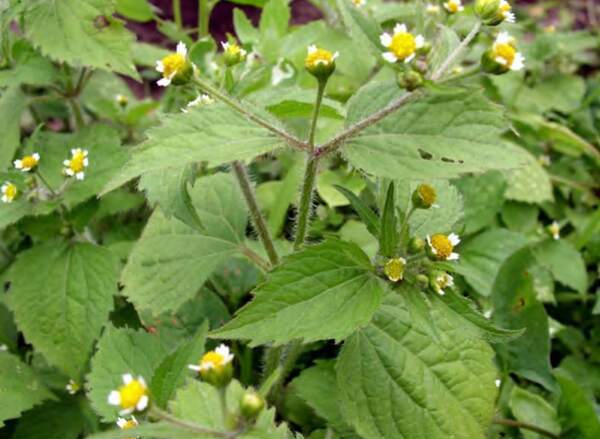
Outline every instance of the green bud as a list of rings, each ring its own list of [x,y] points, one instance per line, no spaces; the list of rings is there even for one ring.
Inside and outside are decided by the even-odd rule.
[[[417,237],[414,237],[409,240],[408,247],[408,249],[409,253],[414,254],[420,253],[425,247],[425,240],[422,239]]]
[[[416,276],[416,279],[419,284],[422,288],[426,288],[427,287],[429,283],[429,277],[423,274],[420,274]]]
[[[425,184],[419,184],[415,190],[412,195],[412,202],[414,207],[422,209],[428,209],[434,205],[437,198],[436,190],[432,186]]]
[[[488,73],[496,75],[500,75],[508,72],[511,69],[507,66],[499,63],[495,60],[495,56],[493,50],[489,50],[484,52],[481,59],[481,66],[483,70]]]
[[[264,407],[265,403],[264,399],[257,393],[253,390],[249,388],[242,396],[240,403],[240,411],[243,417],[248,420],[252,420],[256,419]]]
[[[334,71],[336,66],[335,61],[339,53],[333,53],[327,50],[318,48],[313,45],[308,47],[308,53],[305,62],[305,67],[307,71],[321,81],[326,81]]]
[[[223,42],[222,46],[224,50],[223,54],[223,58],[226,65],[230,67],[235,65],[243,61],[246,57],[246,51],[236,44],[234,43]]]
[[[474,8],[476,14],[481,20],[485,24],[491,26],[495,26],[505,21],[505,17],[501,9],[501,0],[476,0]]]
[[[172,84],[178,86],[187,84],[191,79],[193,75],[193,67],[190,62],[186,62],[182,68],[175,74],[171,81]]]
[[[412,91],[422,86],[424,82],[423,77],[420,73],[414,70],[409,70],[405,72],[400,72],[397,77],[397,82],[400,87],[405,89],[408,91]]]
[[[406,260],[400,257],[398,258],[392,258],[387,261],[384,267],[384,272],[388,279],[393,282],[397,282],[403,279],[406,264]]]
[[[429,276],[429,286],[432,291],[437,294],[441,295],[445,295],[445,290],[454,286],[453,277],[447,273],[442,271],[432,271]]]

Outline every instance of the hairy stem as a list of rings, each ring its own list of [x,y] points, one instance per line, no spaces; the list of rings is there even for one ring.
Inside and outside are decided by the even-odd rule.
[[[211,8],[209,4],[209,0],[199,0],[198,15],[199,13],[198,20],[198,37],[201,38],[205,37],[209,35],[209,26],[210,20]]]
[[[327,81],[325,80],[318,80],[318,87],[316,100],[314,108],[313,113],[309,134],[309,138],[308,142],[312,147],[314,144],[314,138],[316,130],[316,127],[320,110],[321,105],[324,92]]]
[[[274,246],[273,241],[265,220],[261,212],[249,177],[245,167],[239,160],[232,162],[232,168],[237,179],[249,209],[252,220],[259,237],[267,253],[268,258],[273,266],[278,264],[279,260],[277,253]]]
[[[177,29],[181,30],[183,27],[181,8],[181,1],[179,0],[172,0],[172,7],[174,19]]]
[[[195,78],[194,81],[199,87],[217,99],[228,105],[243,115],[248,119],[268,130],[280,137],[293,147],[300,150],[309,150],[309,145],[305,142],[301,141],[294,136],[281,129],[259,116],[258,116],[248,109],[240,102],[234,98],[220,91],[207,82],[199,78]]]
[[[72,112],[74,116],[76,127],[78,130],[82,129],[85,125],[81,108],[76,98],[72,98],[68,101],[71,107]]]
[[[530,424],[523,422],[510,419],[501,418],[497,418],[493,420],[494,425],[495,424],[513,427],[532,431],[547,437],[554,439],[559,439],[559,436],[555,434],[540,427]]]
[[[269,262],[267,261],[261,256],[255,252],[251,249],[245,246],[241,246],[240,251],[247,257],[251,260],[264,272],[268,272],[271,268]]]
[[[196,424],[178,418],[156,407],[151,407],[150,414],[169,423],[196,433],[210,435],[215,437],[226,438],[230,438],[235,437],[232,432],[224,432],[203,427]]]
[[[467,36],[461,42],[448,56],[436,71],[432,74],[431,79],[432,81],[436,81],[440,79],[456,59],[461,53],[470,43],[477,35],[481,28],[482,23],[478,20]]]
[[[315,183],[318,167],[319,157],[313,156],[309,156],[307,162],[299,205],[298,209],[296,231],[294,243],[294,249],[298,249],[303,246],[307,233],[312,207],[312,195]]]

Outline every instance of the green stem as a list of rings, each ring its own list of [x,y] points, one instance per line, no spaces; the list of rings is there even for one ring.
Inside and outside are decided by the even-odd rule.
[[[76,99],[72,97],[69,101],[70,106],[75,119],[76,128],[79,130],[83,128],[85,124],[80,106]]]
[[[478,34],[482,26],[481,21],[478,20],[467,36],[463,39],[459,45],[451,52],[442,64],[431,76],[431,80],[436,81],[440,79],[448,69],[456,60],[456,59],[461,53],[470,43]]]
[[[261,212],[249,177],[245,166],[239,161],[232,162],[232,168],[240,186],[243,195],[248,206],[253,223],[260,239],[267,253],[268,258],[273,266],[278,265],[279,259],[271,235],[264,218]]]
[[[150,410],[150,414],[169,423],[188,430],[196,433],[210,435],[216,437],[224,438],[228,438],[235,437],[230,433],[211,429],[199,426],[199,425],[183,420],[179,419],[172,415],[154,406]]]
[[[502,425],[517,428],[529,430],[552,439],[559,439],[559,436],[555,434],[540,427],[530,424],[523,422],[510,419],[497,418],[493,420],[494,424]]]
[[[205,37],[209,35],[209,28],[211,9],[212,9],[209,4],[209,0],[199,0],[199,4],[198,31],[198,38]]]
[[[39,179],[45,187],[52,195],[52,196],[56,198],[58,194],[52,188],[45,178],[42,176],[40,172],[36,169],[35,174]]]
[[[296,233],[294,243],[294,249],[298,249],[303,246],[306,238],[312,207],[312,195],[315,183],[317,173],[319,158],[315,156],[309,156],[306,166],[300,201],[299,204],[297,218]]]
[[[324,80],[318,80],[318,86],[317,95],[312,118],[309,134],[309,145],[314,146],[314,138],[319,114],[323,96],[327,81],[326,79]]]
[[[172,7],[174,19],[176,25],[179,30],[183,29],[182,22],[181,5],[180,0],[172,0]]]

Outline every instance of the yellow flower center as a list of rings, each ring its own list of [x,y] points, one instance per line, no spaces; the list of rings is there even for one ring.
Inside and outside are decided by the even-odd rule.
[[[446,259],[450,256],[453,251],[453,245],[449,238],[445,235],[441,234],[436,234],[431,236],[430,240],[431,246],[436,252],[436,256],[440,259]]]
[[[403,275],[405,266],[405,262],[400,258],[394,258],[387,261],[384,268],[384,272],[388,278],[393,282],[396,282],[403,279]]]
[[[436,282],[439,288],[443,290],[444,289],[448,286],[449,286],[450,280],[449,276],[446,274],[442,274],[444,275],[441,275],[436,278]]]
[[[501,4],[499,9],[501,13],[506,13],[511,11],[511,6],[508,2]]]
[[[174,53],[167,56],[162,60],[163,70],[163,77],[168,78],[177,73],[184,68],[185,64],[186,64],[186,60],[184,56],[178,53]]]
[[[4,195],[10,200],[14,199],[16,197],[17,193],[17,186],[12,183],[8,183],[5,187],[4,191]]]
[[[78,173],[83,171],[85,167],[84,163],[85,159],[85,154],[81,151],[79,151],[75,153],[70,161],[69,166],[71,170],[75,173]]]
[[[235,56],[241,53],[241,48],[236,44],[229,44],[229,45],[226,50],[229,55]]]
[[[430,206],[434,204],[436,200],[436,193],[434,188],[430,186],[425,184],[420,184],[417,189],[419,196],[426,206]]]
[[[131,419],[129,420],[127,420],[123,425],[122,423],[121,429],[125,430],[134,428],[138,425],[136,422]]]
[[[133,380],[120,388],[119,391],[121,399],[121,407],[124,409],[131,409],[135,407],[142,396],[146,395],[147,391],[146,387],[138,380]]]
[[[505,43],[498,43],[494,45],[494,58],[499,57],[505,60],[507,66],[511,66],[515,58],[517,52],[515,48],[511,44]]]
[[[320,64],[328,65],[332,63],[334,59],[332,52],[324,49],[316,49],[316,50],[308,54],[306,59],[305,64],[307,68],[313,68]]]
[[[212,364],[214,368],[219,367],[220,367],[224,365],[224,357],[220,354],[214,351],[210,351],[203,355],[201,359],[201,365],[203,365]]]
[[[454,13],[458,12],[459,8],[459,4],[456,2],[451,0],[447,2],[447,7],[449,11],[450,12]]]
[[[24,156],[22,160],[22,164],[23,168],[33,168],[37,165],[38,161],[35,157],[31,156]]]
[[[389,47],[391,51],[395,54],[398,59],[403,60],[409,57],[415,52],[416,48],[416,42],[415,37],[411,34],[407,32],[398,32],[392,37],[392,41]]]

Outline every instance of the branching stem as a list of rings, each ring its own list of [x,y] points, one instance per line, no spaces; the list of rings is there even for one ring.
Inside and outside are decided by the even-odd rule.
[[[559,439],[559,436],[555,434],[540,427],[530,424],[523,422],[510,419],[501,418],[497,418],[493,420],[494,425],[495,424],[513,427],[532,431],[549,438],[555,439]]]

